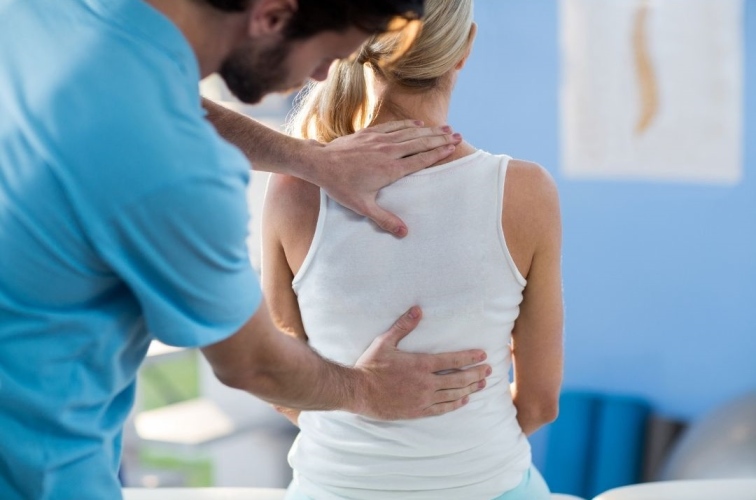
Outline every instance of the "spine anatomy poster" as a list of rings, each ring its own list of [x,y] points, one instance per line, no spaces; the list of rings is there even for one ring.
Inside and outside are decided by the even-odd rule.
[[[561,122],[562,170],[567,178],[702,183],[732,185],[740,182],[743,170],[743,113],[744,35],[743,0],[560,0],[560,21],[562,52]]]

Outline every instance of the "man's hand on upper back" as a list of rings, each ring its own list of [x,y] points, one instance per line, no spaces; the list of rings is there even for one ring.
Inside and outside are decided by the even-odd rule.
[[[257,170],[287,174],[301,178],[321,187],[335,200],[354,211],[371,219],[384,230],[402,238],[409,230],[400,218],[378,206],[376,202],[377,193],[382,188],[409,174],[428,167],[449,156],[463,139],[447,127],[423,127],[421,122],[409,120],[386,123],[365,129],[349,136],[344,136],[324,145],[314,141],[302,141],[279,133],[245,116],[203,98],[203,105],[208,112],[208,118],[223,137],[244,152]]]
[[[430,166],[450,155],[461,141],[461,136],[453,133],[450,127],[423,127],[421,122],[408,120],[387,123],[364,129],[354,134],[336,139],[330,143],[313,148],[312,156],[309,160],[312,168],[307,172],[308,180],[322,187],[335,200],[354,211],[371,219],[384,230],[400,237],[406,236],[408,230],[403,221],[397,216],[381,208],[376,202],[377,193],[382,188],[409,174]]]

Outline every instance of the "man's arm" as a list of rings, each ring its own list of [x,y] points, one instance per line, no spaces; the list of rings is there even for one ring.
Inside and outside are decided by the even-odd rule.
[[[208,113],[208,118],[222,136],[242,150],[257,170],[288,174],[308,181],[325,189],[332,198],[352,210],[373,220],[379,227],[400,237],[407,234],[407,228],[400,218],[378,206],[376,202],[377,193],[382,188],[409,174],[430,166],[451,154],[462,138],[448,127],[422,128],[422,123],[409,120],[384,124],[362,130],[350,136],[340,138],[328,144],[296,139],[277,132],[249,118],[203,98],[203,105]]]
[[[273,326],[264,299],[254,316],[238,332],[227,339],[202,349],[220,381],[229,386],[247,391],[275,405],[306,410],[344,410],[375,418],[389,420],[415,418],[443,414],[467,404],[469,394],[479,390],[488,374],[489,366],[484,365],[443,375],[435,374],[443,370],[458,369],[484,361],[486,355],[478,349],[458,353],[433,355],[404,353],[396,345],[420,322],[421,312],[417,306],[409,310],[384,334],[379,336],[351,369],[322,359],[302,341],[284,334]]]

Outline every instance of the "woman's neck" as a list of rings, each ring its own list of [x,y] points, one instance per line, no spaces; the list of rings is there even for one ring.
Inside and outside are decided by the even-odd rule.
[[[383,85],[377,82],[374,86],[376,98],[379,104],[376,116],[371,120],[371,124],[376,124],[405,119],[422,120],[426,126],[439,126],[446,125],[447,121],[451,92],[439,89],[425,91],[411,90],[392,85]]]
[[[409,90],[392,86],[376,83],[374,86],[376,98],[379,103],[376,116],[371,120],[371,124],[375,125],[392,121],[409,119],[416,120],[422,120],[426,126],[432,127],[448,125],[448,113],[451,96],[451,90],[437,89],[426,91]],[[474,152],[475,148],[463,141],[450,156],[431,166],[441,165],[468,155]]]

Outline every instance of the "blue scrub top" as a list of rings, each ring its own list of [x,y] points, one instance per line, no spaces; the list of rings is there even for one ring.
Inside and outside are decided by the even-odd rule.
[[[133,403],[135,374],[153,337],[174,346],[202,346],[220,341],[239,329],[254,313],[261,301],[258,280],[250,265],[246,245],[248,215],[245,192],[250,166],[240,151],[223,141],[204,117],[198,94],[198,63],[188,42],[170,21],[142,0],[0,0],[0,499],[120,499],[118,475],[122,426]]]

